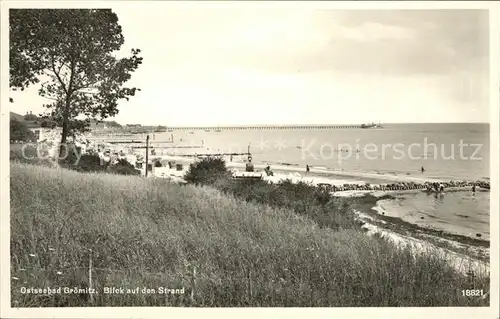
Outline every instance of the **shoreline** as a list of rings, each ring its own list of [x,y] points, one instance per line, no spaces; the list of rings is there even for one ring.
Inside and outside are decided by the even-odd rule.
[[[392,192],[380,192],[376,194],[371,193],[367,193],[362,196],[353,197],[349,196],[344,197],[352,201],[353,208],[369,216],[379,222],[385,225],[390,225],[397,229],[412,230],[420,234],[436,236],[457,242],[469,245],[488,248],[490,247],[490,240],[459,234],[437,229],[430,228],[406,221],[399,217],[380,214],[376,208],[379,201],[384,200],[393,200],[399,195],[409,194],[410,192],[403,193],[403,192],[394,191]]]
[[[444,179],[428,178],[424,176],[419,177],[406,175],[402,175],[364,172],[358,172],[338,170],[311,168],[309,173],[305,172],[305,168],[300,168],[292,166],[280,165],[274,165],[270,167],[272,171],[281,175],[296,173],[300,174],[301,178],[306,180],[313,179],[330,180],[334,181],[339,180],[343,181],[347,179],[353,182],[358,182],[358,184],[368,184],[372,185],[383,184],[388,182],[403,183],[410,183],[420,184],[436,182],[439,183],[447,183],[451,182],[458,183],[467,183],[466,181],[459,179],[450,180]],[[159,160],[163,163],[170,161],[179,162],[183,164],[195,163],[196,159],[182,156],[160,155],[153,155],[150,159],[151,162]],[[226,166],[230,169],[245,169],[246,162],[231,162],[226,160]],[[254,164],[255,173],[260,173],[264,174],[264,169],[269,165],[263,164]],[[472,182],[477,183],[481,182],[489,185],[489,180],[483,178]]]
[[[360,216],[363,222],[371,224],[383,231],[391,232],[403,236],[408,236],[418,240],[423,240],[437,247],[468,256],[468,257],[489,263],[490,247],[490,241],[451,232],[424,227],[404,220],[399,217],[388,216],[381,214],[374,209],[378,201],[389,199],[395,199],[394,195],[399,193],[391,194],[377,194],[380,196],[375,196],[371,193],[361,197],[348,197],[358,219]]]
[[[366,194],[360,197],[342,197],[351,203],[356,221],[365,232],[370,236],[375,235],[390,241],[403,248],[410,246],[414,253],[433,254],[439,254],[445,256],[448,263],[464,275],[489,273],[490,269],[490,241],[466,236],[420,226],[403,220],[402,218],[388,216],[380,214],[374,209],[378,201],[389,199],[395,199],[394,195],[402,194],[399,192],[392,192],[392,194],[386,193],[384,194],[380,193],[376,196],[372,194]]]
[[[355,219],[359,222],[362,229],[364,229],[368,236],[376,236],[391,241],[400,248],[411,247],[413,253],[418,254],[439,254],[445,257],[446,261],[459,272],[465,275],[472,273],[475,275],[489,273],[490,269],[489,255],[489,251],[481,247],[471,247],[471,246],[454,242],[441,237],[428,235],[424,236],[417,234],[406,234],[387,227],[387,222],[380,223],[374,218],[359,211],[355,211]]]
[[[386,199],[395,199],[399,195],[420,194],[426,191],[422,189],[410,189],[406,190],[396,189],[389,189],[385,190],[348,190],[331,192],[332,198],[343,198],[353,203],[353,206],[375,218],[390,223],[394,227],[406,230],[414,230],[419,233],[441,237],[445,239],[464,244],[482,247],[489,247],[489,240],[480,239],[460,234],[455,234],[440,230],[420,226],[416,224],[405,221],[399,217],[393,217],[381,214],[374,209],[377,205],[378,201]],[[175,182],[180,182],[187,169],[187,167],[180,171],[166,167],[154,168],[154,173],[151,175],[161,178],[169,178]],[[302,181],[307,182],[302,176],[286,175],[282,175],[275,178],[264,176],[263,180],[273,183],[289,178],[294,182]],[[470,192],[470,187],[451,187],[446,189],[447,193],[458,192]],[[335,180],[329,180],[335,183],[340,184],[348,183],[355,186],[358,181]],[[250,175],[252,173],[239,172],[242,174]],[[314,185],[319,188],[321,185]],[[254,174],[259,176],[259,172]]]

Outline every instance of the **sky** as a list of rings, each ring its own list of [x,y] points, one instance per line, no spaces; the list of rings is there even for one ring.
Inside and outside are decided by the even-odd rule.
[[[127,84],[142,88],[130,101],[120,102],[118,115],[112,118],[120,123],[177,126],[205,126],[261,124],[327,124],[380,122],[385,123],[429,122],[489,122],[489,24],[487,11],[473,10],[384,11],[379,10],[314,10],[283,8],[220,7],[216,8],[165,8],[120,6],[113,9],[118,16],[126,40],[121,52],[129,52],[131,48],[140,48],[144,61]],[[23,115],[27,111],[41,112],[44,99],[37,96],[36,88],[12,93],[15,103],[10,107]]]

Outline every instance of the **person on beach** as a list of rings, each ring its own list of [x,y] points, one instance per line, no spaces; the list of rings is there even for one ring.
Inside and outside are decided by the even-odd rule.
[[[246,164],[245,171],[248,172],[254,172],[254,165],[251,163],[252,159],[251,155],[249,155],[248,158],[248,162]]]
[[[310,169],[309,165],[306,165],[306,172],[307,174],[310,170]]]
[[[434,192],[437,194],[441,192],[440,191],[442,186],[440,183],[436,182],[434,182],[433,185]]]
[[[426,190],[428,193],[432,192],[432,188],[431,184],[427,184],[426,186]]]
[[[424,173],[425,171],[424,167],[422,165],[421,170],[421,172]]]
[[[475,195],[476,189],[476,185],[473,185],[472,188],[472,194]]]
[[[273,172],[271,170],[269,165],[265,168],[264,172],[265,171],[268,176],[273,176]]]
[[[233,155],[230,155],[230,162],[234,161],[233,160]]]

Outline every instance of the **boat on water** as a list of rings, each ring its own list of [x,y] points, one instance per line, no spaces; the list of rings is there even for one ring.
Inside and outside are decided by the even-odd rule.
[[[362,123],[361,128],[365,129],[370,128],[380,128],[384,127],[380,124],[381,123],[377,124],[373,122],[370,124],[363,124]]]

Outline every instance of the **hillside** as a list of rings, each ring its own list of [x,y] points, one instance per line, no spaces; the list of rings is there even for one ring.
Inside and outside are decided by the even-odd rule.
[[[23,122],[25,121],[24,116],[14,112],[10,112],[10,118],[11,120],[14,119],[18,121]]]
[[[312,220],[283,209],[273,209],[268,206],[243,202],[211,188],[176,185],[162,179],[149,179],[103,174],[85,174],[11,162],[11,267],[12,305],[21,307],[52,306],[221,306],[417,306],[487,305],[490,301],[462,296],[459,292],[468,286],[467,279],[455,271],[438,254],[412,255],[411,250],[400,250],[382,239],[369,236],[358,230],[333,230],[327,227],[321,228]],[[21,287],[89,287],[89,261],[91,261],[92,287],[99,292],[91,299],[85,294],[26,295],[20,293]],[[103,295],[104,287],[139,288],[155,289],[154,293]],[[186,294],[166,296],[159,292],[162,287],[182,290]],[[489,290],[489,278],[476,278],[475,288]]]

